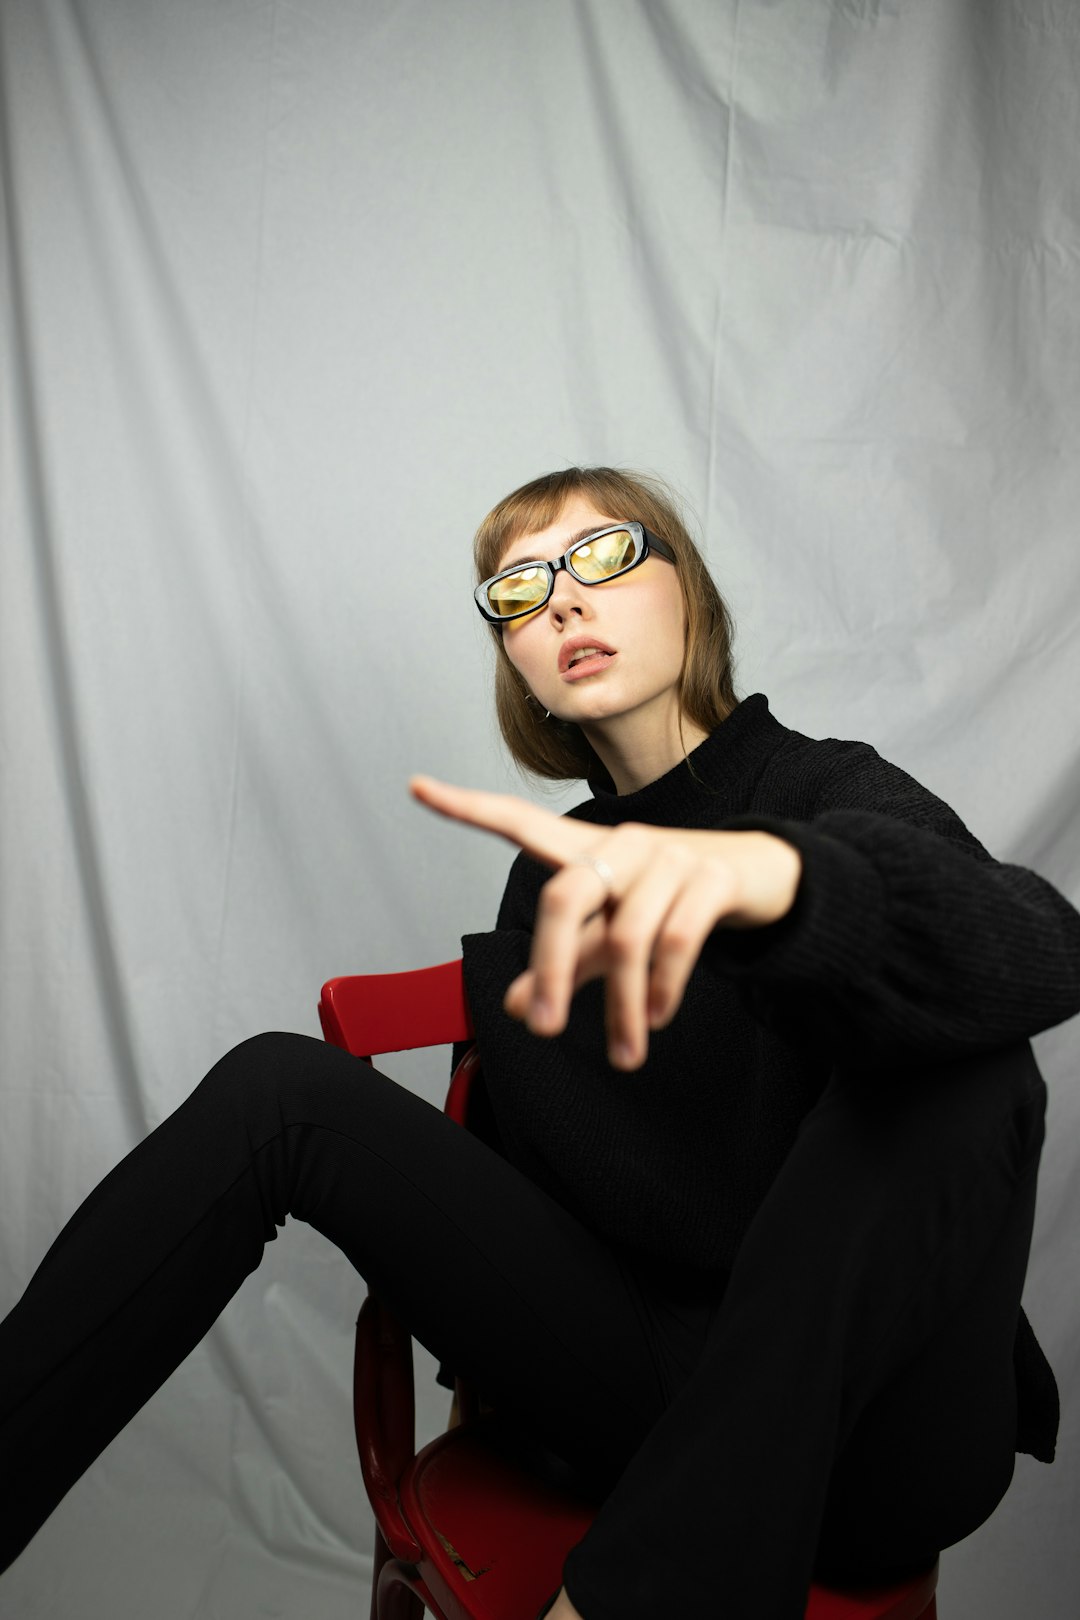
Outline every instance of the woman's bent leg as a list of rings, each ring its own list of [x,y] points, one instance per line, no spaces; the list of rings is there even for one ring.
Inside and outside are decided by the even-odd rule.
[[[618,1473],[662,1408],[652,1357],[619,1263],[604,1245],[505,1161],[427,1103],[336,1048],[301,1035],[258,1036],[227,1054],[179,1109],[105,1178],[66,1225],[0,1332],[0,1567],[6,1567],[81,1473],[207,1331],[289,1214],[309,1222],[339,1246],[370,1284],[397,1308],[418,1338],[502,1406],[536,1427],[553,1449]]]
[[[1032,1223],[1045,1091],[1027,1044],[906,1077],[837,1073],[810,1116],[743,1240],[726,1294],[713,1319],[701,1358],[626,1470],[566,1566],[566,1591],[586,1620],[643,1620],[678,1601],[679,1612],[752,1614],[760,1620],[801,1620],[812,1570],[864,1575],[915,1566],[981,1523],[1009,1484],[1016,1430],[1012,1350]]]

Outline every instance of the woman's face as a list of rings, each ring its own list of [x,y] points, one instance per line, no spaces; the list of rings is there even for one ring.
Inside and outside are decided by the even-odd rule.
[[[677,685],[682,667],[685,642],[685,609],[675,566],[654,554],[629,573],[599,585],[584,586],[565,569],[557,573],[551,599],[540,609],[501,628],[505,651],[537,700],[557,718],[580,723],[588,733],[622,717],[640,716],[644,723],[667,723],[678,716]],[[569,497],[558,519],[547,529],[511,540],[497,566],[501,570],[519,561],[555,559],[584,533],[635,517],[633,513],[601,511],[581,494]],[[595,645],[602,655],[568,664],[575,650]]]

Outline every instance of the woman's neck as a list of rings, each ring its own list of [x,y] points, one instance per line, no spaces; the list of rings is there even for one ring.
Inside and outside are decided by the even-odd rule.
[[[673,707],[661,714],[635,711],[594,723],[582,723],[581,729],[608,772],[620,797],[635,792],[663,776],[705,740],[709,734],[685,715]]]

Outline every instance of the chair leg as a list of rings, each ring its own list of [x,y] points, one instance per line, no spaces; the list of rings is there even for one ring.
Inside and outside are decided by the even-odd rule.
[[[420,1598],[392,1572],[386,1579],[382,1580],[382,1572],[387,1565],[398,1566],[384,1538],[376,1525],[371,1586],[370,1620],[423,1620],[424,1605]]]
[[[379,1580],[381,1570],[389,1555],[389,1550],[377,1524],[374,1531],[374,1546],[371,1579],[371,1588],[369,1620],[379,1620],[379,1602],[378,1598]]]
[[[373,1582],[373,1603],[372,1620],[424,1620],[425,1612],[429,1607],[436,1620],[444,1620],[433,1601],[428,1605],[419,1593],[427,1594],[426,1586],[419,1580],[413,1567],[394,1558],[386,1548],[380,1561],[379,1571]]]

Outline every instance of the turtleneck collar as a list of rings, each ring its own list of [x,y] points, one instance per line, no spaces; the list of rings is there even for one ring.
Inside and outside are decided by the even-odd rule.
[[[572,810],[574,817],[605,824],[634,820],[667,826],[693,825],[706,805],[713,816],[729,797],[733,811],[744,805],[746,789],[787,734],[787,730],[770,712],[766,694],[757,693],[743,699],[723,722],[698,747],[659,778],[630,794],[618,795],[607,772],[600,764],[588,781],[595,797]]]

